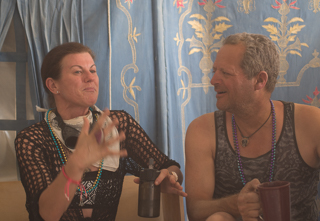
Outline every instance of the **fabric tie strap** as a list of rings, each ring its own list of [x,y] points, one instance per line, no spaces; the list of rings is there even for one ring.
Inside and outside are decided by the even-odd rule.
[[[69,192],[69,187],[71,183],[76,184],[78,187],[79,185],[80,191],[80,204],[82,201],[82,192],[84,191],[85,196],[87,199],[87,193],[85,188],[81,183],[81,179],[78,181],[76,181],[72,179],[66,174],[65,170],[65,166],[62,166],[62,172],[65,178],[67,179],[67,183],[66,183],[64,191],[66,199],[69,201],[70,201]]]

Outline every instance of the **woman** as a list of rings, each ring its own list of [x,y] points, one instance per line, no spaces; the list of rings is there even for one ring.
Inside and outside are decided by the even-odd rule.
[[[49,96],[50,106],[54,107],[46,112],[45,119],[25,129],[18,134],[15,143],[16,150],[22,183],[25,189],[27,198],[26,205],[31,220],[114,220],[116,215],[124,177],[127,172],[139,177],[140,169],[148,166],[149,158],[153,158],[155,162],[154,167],[162,171],[154,183],[161,186],[161,191],[186,196],[180,184],[183,178],[178,164],[159,151],[138,123],[127,113],[123,111],[101,111],[94,105],[97,101],[99,88],[99,80],[96,70],[93,52],[87,47],[79,43],[66,43],[53,49],[45,56],[41,70],[41,74],[44,87]],[[138,177],[135,182],[139,182]]]

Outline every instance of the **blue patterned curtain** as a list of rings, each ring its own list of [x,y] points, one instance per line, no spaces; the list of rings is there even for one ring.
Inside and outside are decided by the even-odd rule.
[[[1,49],[8,31],[15,9],[16,4],[16,0],[1,0],[0,3],[0,49]]]
[[[81,42],[81,34],[82,26],[81,17],[82,13],[81,9],[82,1],[70,1],[48,0],[18,0],[17,3],[21,18],[25,29],[31,55],[29,65],[34,81],[37,99],[37,105],[44,107],[47,105],[45,92],[42,86],[40,70],[42,61],[45,54],[54,47],[64,42],[73,41]]]
[[[39,78],[40,64],[45,53],[57,44],[68,41],[79,41],[91,47],[97,55],[97,64],[101,87],[98,106],[126,110],[139,122],[163,151],[184,165],[184,144],[185,132],[190,122],[200,115],[215,110],[215,93],[210,83],[213,62],[224,38],[230,34],[241,32],[260,33],[268,36],[277,44],[281,57],[281,73],[272,98],[318,106],[319,62],[318,54],[320,47],[318,40],[320,29],[314,28],[315,21],[320,21],[319,4],[316,0],[304,1],[275,1],[239,0],[235,1],[221,0],[167,0],[163,1],[119,0],[110,1],[104,0],[72,0],[68,1],[56,0],[18,0],[18,5],[26,31],[33,58],[34,76],[39,93],[39,105],[46,105]]]
[[[224,38],[233,33],[244,32],[264,34],[272,39],[278,47],[281,59],[281,72],[272,99],[290,101],[320,107],[318,85],[320,88],[320,62],[319,58],[320,44],[320,30],[317,26],[320,20],[320,9],[319,0],[192,0],[61,0],[17,0],[17,4],[27,37],[31,55],[30,66],[37,94],[37,104],[43,107],[47,105],[40,78],[40,66],[44,55],[53,47],[63,42],[72,41],[80,42],[92,48],[96,55],[96,61],[100,82],[100,93],[97,105],[101,108],[124,109],[138,121],[161,150],[180,163],[184,173],[184,142],[186,130],[191,121],[202,114],[215,111],[215,93],[210,83],[213,62]],[[12,5],[10,0],[1,0],[0,19],[1,35],[3,28],[3,12],[10,11]]]
[[[163,47],[153,47],[154,42],[160,42],[161,33],[157,24],[159,20],[154,18],[157,14],[157,9],[160,3],[156,1],[118,1],[97,0],[93,2],[89,0],[72,0],[68,1],[56,0],[18,0],[18,6],[26,31],[31,53],[34,79],[38,93],[38,106],[47,107],[46,96],[41,84],[40,69],[44,55],[55,46],[64,42],[75,41],[80,42],[90,47],[96,53],[96,62],[100,83],[100,92],[97,104],[100,108],[123,109],[130,113],[143,127],[162,151],[168,153],[167,141],[166,118],[167,111],[166,104],[166,91],[164,64],[163,53]],[[134,16],[141,10],[145,11],[144,16]]]
[[[171,97],[169,103],[169,122],[176,122],[176,124],[169,127],[169,135],[180,133],[180,141],[172,139],[169,146],[183,146],[185,133],[188,125],[195,118],[205,113],[216,111],[215,101],[215,93],[209,81],[212,76],[212,66],[217,52],[221,46],[222,40],[228,35],[240,32],[259,33],[270,37],[278,47],[281,61],[281,69],[276,88],[271,99],[290,101],[320,107],[318,95],[318,89],[320,77],[319,73],[320,61],[318,57],[320,49],[319,39],[320,29],[315,26],[320,20],[320,8],[319,1],[315,0],[304,1],[276,0],[269,1],[247,0],[230,1],[226,0],[183,0],[165,1],[164,17],[166,58],[168,70],[171,80],[168,93]]]

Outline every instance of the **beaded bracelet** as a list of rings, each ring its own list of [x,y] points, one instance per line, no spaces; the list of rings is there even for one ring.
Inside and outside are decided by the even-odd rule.
[[[80,191],[80,202],[82,202],[82,191],[86,192],[85,193],[85,197],[87,198],[87,193],[85,188],[81,183],[81,179],[78,181],[76,181],[72,179],[66,174],[64,166],[62,166],[62,172],[64,176],[67,180],[67,183],[66,183],[64,191],[66,199],[69,201],[70,200],[69,195],[69,187],[71,183],[73,183],[77,185],[78,187],[79,185]]]

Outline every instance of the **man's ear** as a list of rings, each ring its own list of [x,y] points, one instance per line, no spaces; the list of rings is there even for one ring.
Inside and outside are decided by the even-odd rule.
[[[55,80],[51,78],[47,78],[46,80],[46,84],[47,88],[52,92],[50,93],[57,94],[59,93],[59,90]]]
[[[268,80],[268,76],[267,72],[263,71],[259,72],[255,77],[256,79],[255,90],[260,90],[265,87],[266,84]]]

